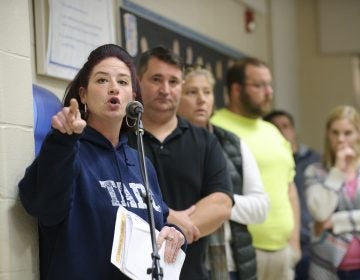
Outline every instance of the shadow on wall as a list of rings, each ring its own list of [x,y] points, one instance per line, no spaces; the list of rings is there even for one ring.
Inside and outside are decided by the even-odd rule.
[[[35,157],[39,153],[42,143],[47,134],[51,128],[51,117],[57,113],[61,109],[62,105],[60,100],[55,94],[48,90],[37,85],[33,85],[33,95],[34,125],[35,152]]]
[[[9,247],[10,257],[1,259],[0,264],[5,266],[3,267],[9,267],[10,271],[11,271],[9,280],[13,274],[16,279],[39,279],[39,258],[38,260],[39,251],[37,223],[36,219],[32,217],[26,212],[21,204],[20,200],[17,199],[9,209],[8,216],[9,216],[7,228],[12,230],[8,232],[7,245]],[[2,273],[0,273],[0,279],[2,279]],[[14,262],[14,258],[16,258],[16,262]],[[8,279],[4,273],[5,278]]]

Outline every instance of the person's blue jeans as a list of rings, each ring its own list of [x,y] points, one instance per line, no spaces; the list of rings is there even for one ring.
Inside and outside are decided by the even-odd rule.
[[[230,278],[230,280],[238,280],[237,275],[237,273],[235,272],[229,272]]]
[[[302,246],[302,256],[295,268],[295,280],[307,280],[308,278],[309,269],[310,263],[310,252],[308,246]]]
[[[348,271],[338,270],[337,274],[340,280],[356,280],[360,279],[360,269],[356,269],[358,270],[354,270]]]

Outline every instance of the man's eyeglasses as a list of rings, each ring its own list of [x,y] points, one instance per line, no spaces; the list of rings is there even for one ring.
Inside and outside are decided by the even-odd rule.
[[[273,88],[273,84],[270,82],[257,82],[259,83],[254,82],[252,83],[245,83],[242,85],[251,86],[257,89],[261,89],[268,88],[268,87]]]

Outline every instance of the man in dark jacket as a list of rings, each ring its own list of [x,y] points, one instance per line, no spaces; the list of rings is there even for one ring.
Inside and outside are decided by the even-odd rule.
[[[290,142],[296,166],[296,175],[294,180],[297,188],[300,202],[301,216],[301,227],[300,238],[302,253],[302,257],[296,267],[296,280],[308,279],[309,259],[310,227],[311,218],[306,204],[305,197],[304,172],[307,166],[315,162],[320,161],[320,155],[314,150],[299,142],[298,144],[294,120],[291,114],[282,110],[274,110],[264,117],[264,120],[271,122],[277,127],[286,139]]]

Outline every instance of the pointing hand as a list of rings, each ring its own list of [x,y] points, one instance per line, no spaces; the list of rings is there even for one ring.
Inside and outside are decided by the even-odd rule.
[[[52,118],[52,127],[58,130],[63,133],[66,133],[70,135],[74,133],[78,134],[82,133],[86,125],[86,122],[81,117],[77,100],[75,99],[71,99],[70,101],[70,105],[69,107],[65,107],[55,115]]]

